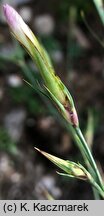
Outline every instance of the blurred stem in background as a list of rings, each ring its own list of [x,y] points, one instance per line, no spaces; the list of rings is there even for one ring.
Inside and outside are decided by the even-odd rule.
[[[74,58],[76,55],[76,51],[75,53],[76,48],[76,44],[74,39],[73,36],[73,29],[75,25],[77,16],[77,9],[73,6],[72,5],[69,9],[68,25],[68,29],[67,40],[67,49],[66,64],[66,69],[69,73],[69,77],[71,73],[72,68],[73,70],[73,64]],[[69,78],[70,80],[70,77]]]
[[[87,123],[86,127],[85,136],[87,143],[88,144],[90,149],[92,150],[93,142],[94,138],[95,126],[94,127],[95,123],[95,120],[93,120],[97,117],[93,114],[95,113],[90,109],[89,111],[88,109],[88,116]]]
[[[93,1],[95,5],[101,20],[103,25],[104,25],[104,4],[103,0],[93,0]]]
[[[81,11],[81,16],[85,24],[85,25],[89,31],[92,35],[103,48],[104,48],[104,40],[100,39],[98,35],[92,30],[89,24],[86,19],[85,15],[83,11]]]
[[[95,116],[93,111],[92,110],[88,110],[88,116],[87,125],[85,133],[85,137],[88,145],[91,151],[92,151],[93,142],[94,138],[95,126],[95,120],[96,116]],[[95,199],[100,199],[100,197],[96,189],[94,188],[93,187],[93,192]]]

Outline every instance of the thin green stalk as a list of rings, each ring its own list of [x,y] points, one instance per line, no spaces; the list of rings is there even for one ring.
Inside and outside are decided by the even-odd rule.
[[[93,180],[89,182],[93,185],[93,187],[97,189],[98,192],[99,190],[99,193],[104,200],[104,192],[98,184]]]
[[[95,201],[96,200],[100,200],[101,198],[100,194],[98,193],[98,189],[92,186],[93,193]]]
[[[82,143],[85,150],[87,154],[88,158],[88,160],[93,169],[96,176],[97,183],[99,184],[103,191],[103,188],[104,190],[103,185],[100,173],[99,172],[93,157],[89,148],[86,142],[80,129],[81,128],[75,128],[75,131],[79,138],[81,142]]]
[[[86,153],[86,151],[81,141],[78,136],[75,132],[73,127],[69,125],[65,125],[68,131],[70,131],[79,149],[81,153],[85,163],[88,168],[89,172],[92,174],[94,179],[96,178],[95,172],[93,170],[90,164],[89,163]],[[100,196],[98,190],[94,187],[92,187],[93,193],[95,199],[98,200],[100,199]]]

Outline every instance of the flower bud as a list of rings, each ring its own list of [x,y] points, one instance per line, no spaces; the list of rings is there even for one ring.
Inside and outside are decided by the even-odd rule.
[[[65,160],[62,159],[47,153],[48,152],[41,151],[40,149],[36,148],[34,148],[47,158],[58,167],[64,171],[66,173],[59,173],[59,172],[57,173],[65,176],[77,178],[79,179],[91,181],[92,178],[89,172],[80,164],[75,163],[71,161]]]
[[[62,114],[66,120],[74,126],[78,127],[78,119],[73,100],[70,94],[67,89],[62,82],[59,77],[57,77],[55,73],[49,57],[47,53],[41,44],[40,44],[35,36],[30,29],[24,22],[20,15],[10,6],[6,4],[6,5],[3,6],[4,14],[6,18],[8,24],[14,36],[25,48],[29,54],[35,62],[42,76],[46,86],[46,88]]]

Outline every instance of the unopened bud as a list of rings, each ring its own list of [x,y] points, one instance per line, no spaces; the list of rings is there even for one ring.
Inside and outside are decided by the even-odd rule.
[[[62,159],[47,153],[48,152],[41,151],[40,149],[36,148],[34,148],[47,158],[58,167],[64,171],[66,173],[58,173],[64,175],[65,177],[65,175],[70,177],[74,177],[79,179],[86,180],[90,181],[92,177],[91,176],[89,172],[80,164],[75,163],[71,161],[65,160]]]
[[[40,44],[35,36],[28,26],[25,23],[19,14],[10,6],[6,4],[6,5],[3,6],[4,14],[6,18],[8,24],[12,32],[12,33],[15,37],[25,48],[29,54],[35,62],[42,76],[48,91],[55,102],[58,108],[66,120],[74,126],[78,127],[78,119],[73,100],[70,94],[58,76],[56,76],[49,57],[47,53],[41,44]]]

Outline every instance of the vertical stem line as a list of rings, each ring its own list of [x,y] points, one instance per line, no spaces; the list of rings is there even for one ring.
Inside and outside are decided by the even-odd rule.
[[[96,176],[96,179],[101,188],[104,189],[103,186],[103,184],[100,173],[99,172],[93,157],[89,148],[86,142],[80,129],[81,128],[75,128],[75,131],[79,138],[83,146],[85,151],[86,151],[87,158],[89,162],[91,167],[92,167],[94,172]]]
[[[85,163],[88,168],[89,171],[92,175],[95,180],[96,178],[95,172],[94,172],[92,167],[89,163],[85,148],[84,147],[81,141],[76,133],[74,128],[70,125],[65,124],[65,128],[66,127],[68,131],[70,131],[75,141],[77,146],[79,149],[81,153]],[[100,200],[100,196],[98,190],[94,187],[92,186],[93,193],[94,197],[96,200]]]

